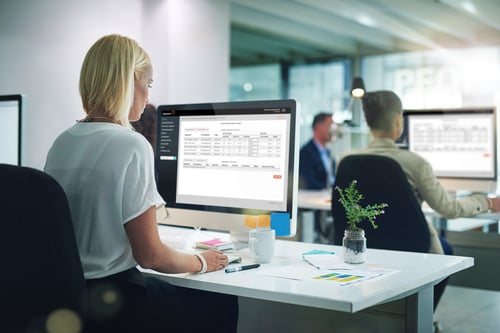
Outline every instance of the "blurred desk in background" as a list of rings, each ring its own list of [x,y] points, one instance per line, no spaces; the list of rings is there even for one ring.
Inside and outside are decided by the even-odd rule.
[[[298,190],[298,208],[316,210],[322,210],[329,211],[331,208],[331,190],[321,190],[317,191],[311,190]]]
[[[299,235],[298,240],[300,241],[312,243],[316,241],[315,220],[315,212],[318,212],[320,219],[320,223],[327,224],[327,216],[329,215],[331,208],[331,190],[299,190],[298,193],[298,229]]]
[[[451,277],[449,281],[450,285],[454,285],[471,288],[476,288],[500,291],[500,266],[496,264],[500,253],[500,238],[499,229],[500,213],[484,213],[471,217],[466,218],[448,219],[439,215],[425,203],[421,206],[425,214],[431,221],[440,234],[445,237],[452,247],[455,255],[475,257],[475,266],[466,272],[461,272]]]
[[[498,224],[500,220],[500,213],[493,213],[491,212],[479,214],[473,217],[450,219],[443,217],[436,212],[424,202],[422,206],[422,210],[427,217],[431,218],[434,225],[440,231],[443,236],[446,236],[446,233],[450,231],[465,231],[480,230],[484,232],[490,232],[492,231],[498,233]]]

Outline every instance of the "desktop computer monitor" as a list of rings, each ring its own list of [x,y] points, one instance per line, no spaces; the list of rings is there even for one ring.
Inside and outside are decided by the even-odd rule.
[[[245,241],[253,222],[260,218],[281,229],[281,236],[293,236],[296,231],[298,175],[298,124],[297,105],[294,100],[272,100],[195,104],[160,105],[157,110],[157,141],[155,159],[158,189],[166,203],[166,217],[158,223],[231,232],[232,240]]]
[[[22,95],[0,95],[0,163],[16,165],[21,165],[22,161],[22,117],[23,99]]]
[[[497,147],[496,124],[496,111],[494,107],[487,108],[434,109],[416,110],[404,110],[405,129],[399,141],[401,146],[420,155],[428,161],[432,166],[435,174],[444,188],[450,191],[466,191],[488,193],[495,193],[497,188]]]

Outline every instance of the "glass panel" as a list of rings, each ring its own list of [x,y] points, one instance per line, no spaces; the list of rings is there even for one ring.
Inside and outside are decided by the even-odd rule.
[[[278,99],[282,98],[281,93],[281,87],[280,64],[271,64],[269,65],[265,65],[238,67],[231,68],[230,73],[230,101],[251,100],[255,100]]]
[[[476,48],[472,49],[439,50],[366,57],[363,61],[363,76],[367,90],[380,89],[389,89],[394,91],[402,98],[405,108],[409,109],[420,108],[447,108],[467,106],[489,106],[498,104],[500,82],[497,77],[500,70],[500,48]]]
[[[337,61],[324,64],[307,64],[291,66],[289,77],[289,97],[298,101],[301,103],[300,136],[300,145],[305,144],[312,136],[312,129],[311,125],[315,114],[322,111],[325,112],[335,113],[344,110],[346,106],[346,97],[347,91],[346,86],[347,61]]]

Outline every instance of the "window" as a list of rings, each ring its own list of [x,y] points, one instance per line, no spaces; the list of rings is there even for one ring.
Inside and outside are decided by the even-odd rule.
[[[282,82],[280,73],[281,71],[279,64],[272,64],[268,65],[265,65],[238,67],[231,68],[230,73],[230,101],[258,100],[279,99],[283,98],[281,91]]]
[[[467,106],[487,106],[496,105],[500,97],[497,92],[500,86],[498,75],[500,68],[500,48],[474,48],[472,49],[442,50],[393,54],[389,55],[366,57],[363,61],[363,76],[368,90],[379,89],[389,89],[395,91],[401,98],[405,108],[413,109],[422,108],[447,108]]]
[[[344,111],[347,105],[347,87],[349,84],[346,80],[349,62],[347,61],[337,61],[329,63],[295,65],[290,67],[289,82],[289,97],[296,100],[301,103],[301,116],[300,141],[302,145],[312,137],[312,130],[311,126],[314,116],[319,112],[329,112],[333,114]]]

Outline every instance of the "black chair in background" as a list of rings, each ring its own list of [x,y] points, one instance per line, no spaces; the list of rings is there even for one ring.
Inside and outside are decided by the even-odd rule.
[[[336,186],[343,188],[348,187],[352,180],[356,180],[358,190],[365,197],[361,202],[363,206],[367,205],[385,203],[389,204],[384,214],[377,217],[378,228],[374,230],[368,221],[361,226],[365,231],[368,248],[373,248],[428,253],[430,246],[430,235],[428,225],[425,217],[405,174],[399,164],[393,159],[377,155],[350,155],[341,160],[337,170],[335,185],[332,190],[332,211],[334,226],[333,243],[341,246],[344,231],[347,226],[345,211],[339,201],[339,195]]]
[[[0,276],[0,332],[45,332],[46,321],[52,314],[51,320],[68,320],[71,327],[71,320],[79,317],[82,325],[85,316],[86,298],[85,282],[77,247],[67,199],[63,190],[53,178],[38,170],[26,167],[0,164],[0,212],[1,216],[0,233],[0,254],[2,269]]]
[[[367,247],[381,249],[427,253],[430,248],[430,233],[426,218],[402,168],[395,160],[384,156],[368,155],[350,155],[341,160],[337,170],[336,182],[332,190],[333,244],[342,245],[343,233],[347,226],[345,211],[339,201],[339,195],[335,187],[347,188],[353,179],[357,181],[357,188],[364,198],[361,202],[363,206],[373,204],[388,203],[385,214],[378,216],[376,220],[378,227],[375,231],[367,221],[363,227],[367,240]],[[448,277],[434,286],[434,310],[435,310],[448,282]]]

